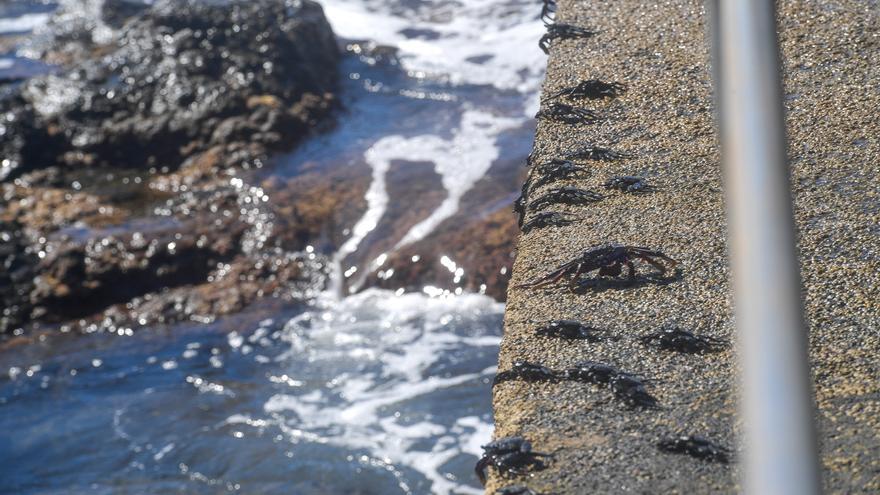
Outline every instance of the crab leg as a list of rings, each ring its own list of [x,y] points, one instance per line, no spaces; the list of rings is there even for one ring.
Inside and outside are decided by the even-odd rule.
[[[522,288],[539,287],[555,283],[568,273],[569,273],[572,266],[576,266],[576,273],[580,271],[582,263],[579,259],[565,263],[552,272],[533,281],[518,285],[515,287]]]
[[[484,457],[479,460],[475,468],[475,472],[481,484],[485,486],[487,479],[486,472],[492,461],[489,457]]]
[[[658,270],[662,274],[666,274],[668,270],[675,266],[674,263],[670,268],[654,260],[649,257],[636,254],[634,254],[634,258],[635,257],[649,264]]]
[[[630,247],[631,252],[635,255],[640,257],[653,258],[659,258],[669,263],[670,264],[670,268],[674,268],[678,263],[677,261],[669,257],[658,251],[649,250],[644,248]]]

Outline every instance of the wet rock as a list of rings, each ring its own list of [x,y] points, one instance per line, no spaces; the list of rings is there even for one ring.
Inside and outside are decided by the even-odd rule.
[[[5,210],[0,215],[0,219],[13,219],[28,227],[33,231],[47,235],[56,230],[68,227],[78,222],[95,226],[104,225],[121,222],[129,212],[126,208],[112,205],[93,194],[56,187],[32,187],[7,185],[3,185],[2,199],[7,202]]]
[[[119,236],[93,237],[82,243],[70,242],[69,238],[48,241],[43,248],[46,254],[37,267],[39,274],[35,279],[29,302],[35,307],[33,316],[46,321],[60,321],[89,315],[111,304],[127,301],[135,297],[169,287],[196,283],[205,280],[210,272],[220,263],[230,259],[239,251],[238,245],[247,226],[234,220],[217,225],[212,222],[194,222],[182,225],[172,221],[166,227],[147,234],[136,232]]]
[[[360,171],[349,168],[342,168],[330,172],[319,170],[306,172],[292,179],[284,180],[276,178],[266,180],[263,184],[266,193],[272,197],[275,226],[280,245],[289,250],[300,250],[310,245],[319,253],[334,253],[348,236],[346,230],[355,224],[367,206],[364,197],[370,182],[368,171]]]
[[[3,309],[0,315],[0,336],[21,327],[28,320],[30,312],[29,294],[33,287],[33,278],[36,271],[37,256],[28,250],[28,244],[19,222],[9,222],[0,220],[0,305]]]
[[[310,202],[314,195],[288,196],[283,205],[295,205],[296,214],[270,206],[256,173],[276,150],[287,149],[322,125],[333,108],[337,57],[336,41],[317,3],[276,0],[210,2],[167,0],[148,7],[133,0],[86,0],[66,3],[49,28],[52,35],[39,56],[72,64],[63,71],[30,79],[0,97],[0,176],[3,205],[0,209],[1,259],[6,267],[0,287],[4,311],[0,334],[61,324],[68,328],[90,329],[172,322],[184,319],[205,320],[238,311],[260,299],[295,300],[318,282],[324,264],[314,254],[305,260],[292,252],[302,248],[342,210],[338,201]],[[366,185],[325,197],[346,200]],[[108,28],[103,38],[96,26]]]
[[[288,147],[309,130],[314,122],[329,111],[336,83],[338,54],[335,40],[319,5],[312,2],[286,2],[281,0],[235,1],[219,3],[178,0],[160,2],[146,11],[131,2],[115,0],[116,11],[98,11],[116,24],[134,14],[100,49],[90,44],[90,56],[64,72],[31,79],[0,103],[6,121],[0,148],[6,158],[0,179],[16,177],[29,170],[60,164],[70,167],[90,166],[155,167],[174,168],[192,154],[218,144],[252,140],[273,148]]]
[[[412,291],[422,291],[424,286],[431,286],[452,292],[459,288],[466,291],[484,293],[498,300],[505,300],[511,269],[515,255],[515,244],[518,234],[516,220],[507,207],[481,218],[469,220],[459,217],[454,217],[441,225],[435,233],[420,241],[404,247],[389,255],[382,267],[369,275],[365,281],[365,286],[374,286],[394,290],[401,288]]]
[[[138,0],[61,0],[56,11],[46,26],[37,29],[36,34],[26,41],[21,49],[24,54],[32,58],[38,58],[54,63],[72,64],[87,59],[95,50],[109,45],[114,42],[118,33],[116,29],[120,28],[126,21],[139,14],[149,7],[150,2]]]
[[[209,321],[218,316],[238,312],[260,300],[297,301],[323,286],[327,262],[315,254],[295,254],[312,241],[313,229],[338,234],[333,219],[340,202],[352,199],[345,195],[327,195],[328,202],[307,220],[279,221],[279,211],[265,199],[275,191],[250,184],[241,178],[207,180],[203,170],[218,165],[217,155],[194,161],[192,174],[178,173],[157,177],[146,186],[154,196],[144,216],[133,215],[128,203],[120,203],[118,194],[110,194],[112,201],[86,190],[95,184],[82,185],[83,191],[74,192],[54,187],[25,187],[19,184],[3,184],[4,197],[10,207],[0,212],[0,218],[15,237],[3,244],[1,253],[16,253],[9,266],[24,265],[23,275],[5,286],[1,295],[8,315],[3,322],[5,333],[26,326],[37,328],[58,323],[74,331],[111,330],[154,324],[167,324],[183,320]],[[314,197],[293,195],[296,201],[280,201],[295,208]],[[169,188],[165,192],[152,189],[158,186]],[[26,236],[22,224],[30,225]],[[104,180],[99,185],[113,189]]]
[[[462,199],[458,212],[443,222],[424,239],[396,248],[390,248],[388,243],[375,242],[382,250],[371,252],[366,261],[370,263],[386,251],[388,256],[380,267],[370,264],[371,272],[363,278],[354,277],[352,281],[356,288],[377,287],[395,290],[421,291],[427,286],[451,292],[459,290],[486,294],[500,301],[506,300],[507,287],[515,254],[515,244],[520,233],[511,207],[515,196],[510,193],[519,189],[519,183],[524,177],[525,155],[497,161]],[[438,183],[434,190],[424,176],[419,177],[419,186],[408,192],[401,190],[395,191],[391,196],[407,204],[407,194],[418,195],[419,203],[432,205],[426,198],[442,201],[442,188]],[[420,211],[416,208],[409,208],[398,221],[408,228],[427,216],[428,212]],[[388,229],[399,240],[403,231]],[[406,186],[408,176],[403,176],[400,185]],[[389,173],[389,189],[395,186]],[[365,266],[362,259],[359,266]]]
[[[256,257],[241,256],[227,263],[221,263],[209,273],[206,282],[178,287],[137,297],[125,304],[120,304],[107,309],[100,317],[78,322],[74,325],[81,331],[89,331],[97,329],[113,331],[123,327],[164,324],[170,324],[181,321],[209,322],[220,316],[238,313],[258,301],[271,299],[276,302],[291,302],[303,300],[308,296],[308,291],[322,284],[324,280],[315,280],[326,274],[320,261],[310,260],[303,256],[279,251],[262,254]]]

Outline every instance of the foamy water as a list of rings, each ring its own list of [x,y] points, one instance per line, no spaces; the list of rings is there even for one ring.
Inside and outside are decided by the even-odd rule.
[[[463,2],[436,2],[426,5],[405,2],[377,1],[330,0],[322,3],[335,32],[341,37],[356,40],[368,40],[397,48],[399,61],[410,82],[400,86],[366,78],[363,83],[370,93],[395,93],[399,99],[425,100],[433,96],[439,100],[437,104],[407,116],[409,126],[388,125],[387,132],[364,136],[362,132],[340,132],[347,140],[352,133],[361,139],[355,144],[341,140],[332,144],[354,147],[371,170],[371,183],[366,194],[367,208],[336,255],[336,262],[343,263],[380,224],[395,199],[389,196],[386,178],[393,162],[409,162],[413,167],[430,162],[446,193],[442,203],[393,242],[395,249],[425,238],[438,226],[458,212],[461,200],[503,154],[499,144],[504,134],[519,131],[523,139],[531,139],[531,131],[522,132],[532,121],[539,104],[537,97],[546,61],[537,43],[544,29],[533,2],[486,0]],[[346,265],[343,273],[346,278],[381,268],[381,257],[366,261],[366,266]],[[319,153],[298,153],[291,161],[327,158]],[[359,289],[359,280],[349,284],[352,291]],[[350,78],[361,80],[362,74],[352,71]],[[450,124],[438,128],[431,120]]]
[[[489,412],[444,411],[445,420],[432,419],[434,408],[445,408],[444,398],[457,389],[470,389],[476,382],[487,384],[494,373],[503,307],[480,295],[455,296],[426,286],[424,294],[405,294],[374,290],[338,299],[328,297],[329,310],[320,314],[307,313],[287,323],[286,331],[293,333],[290,355],[314,351],[321,346],[332,363],[346,362],[372,371],[332,380],[327,388],[296,394],[277,394],[266,405],[267,412],[300,420],[290,434],[307,431],[316,440],[368,450],[389,465],[412,468],[430,481],[430,494],[480,493],[469,470],[464,480],[444,469],[455,458],[468,453],[468,469],[480,454],[480,446],[490,439],[492,428]],[[400,65],[410,79],[428,81],[428,89],[369,80],[363,84],[373,92],[396,93],[398,99],[425,99],[426,94],[444,94],[440,104],[428,107],[423,133],[390,125],[384,135],[339,130],[348,147],[353,134],[359,138],[355,147],[371,170],[371,183],[366,193],[367,208],[333,259],[339,274],[350,278],[359,267],[341,267],[345,259],[356,251],[381,222],[395,200],[389,195],[386,178],[393,163],[431,163],[447,194],[441,203],[395,241],[395,248],[420,240],[457,212],[462,198],[502,154],[499,143],[502,135],[528,124],[538,106],[537,96],[546,61],[536,42],[545,28],[538,18],[539,6],[532,3],[483,0],[415,6],[398,2],[331,0],[322,3],[335,32],[341,37],[397,47]],[[450,320],[469,320],[476,315],[488,315],[500,326],[470,334],[443,329]],[[437,365],[446,360],[464,362],[464,356],[478,351],[489,359],[468,359],[467,369],[439,372]],[[425,417],[402,419],[396,406],[402,403],[423,404]],[[452,126],[436,130],[427,122],[432,116]],[[382,266],[384,255],[360,268],[373,269]],[[402,480],[398,486],[405,493],[414,489]],[[320,159],[322,154],[306,153],[308,160]],[[352,71],[351,78],[359,81],[362,75]],[[312,340],[302,340],[303,328]],[[490,396],[488,385],[480,392]],[[417,111],[411,121],[420,122]]]
[[[367,39],[400,49],[402,62],[412,76],[448,79],[453,84],[487,85],[502,89],[512,89],[525,95],[536,95],[543,77],[546,60],[536,43],[545,30],[535,13],[537,1],[469,0],[465,2],[432,2],[420,5],[414,3],[387,1],[330,0],[321,3],[338,37],[353,39]],[[524,116],[532,116],[536,107],[523,107]]]
[[[0,19],[0,34],[26,33],[31,31],[38,27],[46,24],[51,14],[43,13],[26,14],[16,17]]]
[[[481,446],[491,436],[490,387],[499,340],[502,305],[482,295],[428,297],[423,294],[394,294],[379,290],[370,290],[340,300],[327,297],[303,312],[285,312],[252,324],[253,317],[230,318],[207,326],[178,325],[168,333],[142,329],[126,336],[99,335],[56,341],[52,350],[29,348],[15,356],[1,356],[8,377],[0,387],[0,426],[6,433],[8,447],[0,451],[0,474],[9,493],[96,493],[184,491],[190,493],[240,492],[245,493],[481,493],[472,471]]]
[[[416,293],[373,289],[340,297],[341,279],[381,266],[383,257],[359,267],[346,265],[348,258],[368,250],[371,238],[400,201],[391,196],[386,179],[393,163],[430,163],[446,194],[440,203],[388,244],[399,247],[424,238],[461,208],[461,200],[498,160],[514,158],[531,144],[530,125],[546,60],[536,44],[543,31],[539,2],[506,0],[435,2],[329,0],[322,3],[334,30],[343,39],[372,41],[397,48],[401,67],[378,67],[349,56],[344,63],[347,114],[333,131],[304,144],[281,165],[294,170],[301,162],[338,163],[367,168],[371,181],[365,196],[367,207],[338,251],[329,255],[336,282],[307,305],[254,319],[245,314],[206,325],[182,324],[167,332],[147,328],[117,337],[99,336],[57,344],[50,354],[36,348],[0,359],[9,379],[0,386],[0,431],[18,432],[9,449],[0,449],[0,477],[18,493],[112,492],[117,491],[212,493],[482,493],[472,468],[492,432],[491,389],[501,331],[503,306],[487,297],[468,293],[457,295],[428,286]],[[17,29],[30,20],[0,19]],[[444,257],[444,265],[457,272],[456,261]],[[504,140],[520,143],[515,151],[502,146]]]
[[[307,358],[310,367],[332,370],[325,378],[324,386],[315,388],[298,381],[287,391],[273,395],[264,406],[265,411],[292,441],[304,437],[310,441],[342,446],[351,451],[366,450],[370,457],[394,467],[397,472],[404,468],[413,469],[429,481],[431,493],[477,493],[471,480],[450,472],[447,465],[462,455],[470,461],[479,454],[479,446],[490,436],[491,428],[485,411],[473,408],[472,403],[450,398],[461,394],[470,395],[476,389],[484,393],[495,372],[494,365],[484,366],[493,361],[500,340],[496,329],[502,309],[501,305],[484,296],[430,297],[420,294],[394,295],[382,290],[370,290],[341,300],[328,302],[321,310],[309,311],[287,322],[282,336],[291,348],[277,359],[291,365],[288,379],[301,373],[300,363]],[[403,493],[416,489],[404,474],[394,474]],[[443,410],[438,407],[445,396],[448,400]]]

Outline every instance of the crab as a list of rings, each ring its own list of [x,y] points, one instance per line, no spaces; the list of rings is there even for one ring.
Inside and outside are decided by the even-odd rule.
[[[537,335],[570,340],[586,340],[590,342],[596,342],[601,339],[596,335],[597,329],[575,320],[554,320],[536,329]]]
[[[576,257],[559,266],[550,273],[516,287],[531,288],[553,284],[566,277],[570,278],[570,285],[573,289],[577,284],[581,275],[594,271],[598,271],[598,275],[615,277],[621,275],[624,265],[628,270],[628,279],[633,282],[636,273],[635,262],[639,261],[647,263],[656,269],[663,276],[677,265],[676,261],[660,252],[643,247],[626,246],[613,244],[599,246],[586,250]]]
[[[557,9],[557,5],[555,0],[543,0],[543,4],[541,12],[541,18],[546,25],[551,25],[555,19]]]
[[[614,151],[607,148],[593,146],[589,146],[573,152],[567,155],[566,158],[573,160],[615,161],[619,160],[633,156],[627,153]]]
[[[617,369],[609,365],[592,361],[585,361],[575,365],[575,367],[567,369],[564,373],[565,379],[594,384],[607,384],[613,376],[619,373]]]
[[[588,38],[596,33],[585,28],[566,24],[555,23],[547,26],[547,32],[543,35],[539,41],[539,46],[545,54],[549,54],[549,49],[553,41],[557,39],[565,39]]]
[[[586,172],[586,168],[580,167],[569,161],[558,159],[553,159],[531,168],[528,179],[523,183],[520,196],[515,200],[513,210],[518,216],[518,226],[522,228],[527,208],[527,200],[530,190],[544,185],[558,179],[565,179],[578,177]],[[531,167],[532,156],[530,155],[527,162]]]
[[[681,435],[677,437],[660,441],[657,445],[659,449],[667,453],[684,454],[706,461],[725,464],[729,463],[732,452],[729,448],[722,446],[711,441],[704,437],[696,436]]]
[[[574,86],[565,88],[546,97],[545,100],[552,100],[563,96],[572,99],[591,99],[591,100],[616,97],[625,92],[628,87],[624,84],[615,82],[609,83],[594,79],[583,81]]]
[[[561,103],[551,103],[537,113],[535,118],[540,119],[547,119],[571,125],[590,123],[597,121],[599,117],[596,113],[590,110],[575,107]]]
[[[508,381],[518,379],[530,382],[557,382],[561,379],[558,373],[546,367],[531,363],[521,361],[513,362],[512,369],[498,373],[494,378],[493,386]]]
[[[631,407],[655,408],[658,407],[657,400],[649,393],[645,387],[644,382],[635,375],[624,373],[617,373],[610,378],[609,385],[614,394]]]
[[[486,485],[486,472],[490,466],[494,467],[501,475],[505,476],[509,474],[518,475],[525,474],[525,468],[533,468],[540,469],[544,467],[543,459],[553,456],[543,453],[533,452],[531,442],[520,436],[515,436],[499,439],[482,446],[484,453],[474,468],[481,484]]]
[[[526,214],[527,204],[526,204],[528,193],[529,186],[529,182],[527,180],[522,186],[521,191],[521,195],[514,201],[514,205],[513,212],[518,215],[518,226],[522,229],[524,220]]]
[[[602,200],[604,196],[593,191],[582,189],[572,186],[563,186],[551,190],[532,201],[528,206],[531,209],[541,209],[552,204],[560,203],[574,205],[590,203]]]
[[[608,385],[616,397],[632,407],[641,407],[652,408],[657,407],[657,400],[648,393],[643,380],[639,375],[621,371],[609,365],[590,361],[586,361],[566,370],[563,375],[566,379],[598,385]]]
[[[561,212],[549,211],[551,212],[541,212],[533,215],[531,219],[522,226],[522,232],[525,234],[534,229],[538,229],[550,226],[565,226],[574,223],[576,219],[573,215]]]
[[[541,176],[530,182],[529,189],[533,189],[554,181],[561,179],[567,179],[581,177],[587,172],[586,168],[579,166],[568,160],[557,159],[553,159],[538,165],[532,169],[530,175],[537,174]]]
[[[728,342],[722,339],[706,336],[698,336],[691,332],[674,327],[665,327],[653,333],[640,337],[640,341],[646,345],[652,345],[661,349],[685,353],[696,354],[708,353],[721,351],[728,346]]]
[[[656,187],[648,184],[645,178],[634,176],[620,176],[610,178],[602,185],[607,189],[614,189],[631,193],[647,193],[656,191]]]

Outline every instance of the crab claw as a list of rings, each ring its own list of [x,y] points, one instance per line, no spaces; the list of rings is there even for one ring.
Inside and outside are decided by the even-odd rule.
[[[488,468],[492,463],[491,458],[487,456],[483,456],[477,463],[475,467],[475,473],[480,481],[481,485],[485,486],[487,479],[486,473]]]

